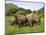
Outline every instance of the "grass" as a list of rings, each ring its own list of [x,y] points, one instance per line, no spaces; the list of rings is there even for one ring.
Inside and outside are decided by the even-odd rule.
[[[25,32],[29,33],[28,32],[32,33],[43,32],[44,32],[44,27],[43,18],[41,18],[41,22],[40,25],[34,25],[33,27],[27,26],[22,28],[18,28],[20,27],[14,25],[13,27],[11,24],[12,23],[8,21],[12,19],[11,18],[12,16],[9,17],[8,15],[6,18],[6,22],[5,25],[6,23],[5,28],[6,26],[5,30],[5,34],[8,35],[16,33],[27,33]]]

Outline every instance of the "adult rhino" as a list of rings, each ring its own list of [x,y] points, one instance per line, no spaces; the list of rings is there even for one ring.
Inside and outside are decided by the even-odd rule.
[[[19,14],[15,15],[14,14],[12,19],[14,19],[12,21],[12,25],[18,25],[20,27],[26,26],[26,22],[27,22],[26,16]]]
[[[17,18],[19,27],[27,26],[26,25],[26,16],[22,15],[17,15]]]
[[[32,25],[33,27],[34,23],[39,24],[40,20],[40,18],[38,14],[30,13],[32,14],[27,14],[26,17],[28,21],[28,23],[31,27]]]

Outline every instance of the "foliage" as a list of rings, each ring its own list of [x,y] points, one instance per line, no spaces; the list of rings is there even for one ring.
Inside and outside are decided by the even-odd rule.
[[[26,12],[26,14],[32,13],[33,12],[29,9],[27,9]]]
[[[43,18],[44,17],[44,7],[39,9],[39,10],[36,11],[34,10],[34,11],[30,10],[30,9],[24,9],[24,8],[21,8],[17,6],[12,4],[6,4],[6,7],[5,7],[6,20],[5,21],[6,23],[5,23],[6,25],[5,26],[6,28],[5,28],[6,35],[9,35],[13,33],[26,33],[26,32],[44,32],[44,22],[43,21],[44,21],[44,18]],[[22,14],[22,15],[25,15],[33,12],[36,13],[42,16],[42,17],[40,18],[40,21],[41,22],[40,25],[36,25],[34,24],[34,26],[33,27],[27,26],[22,28],[20,28],[18,26],[15,26],[15,25],[13,26],[11,25],[11,22],[9,20],[12,20],[13,16],[11,16],[11,15],[13,15],[13,14]],[[10,15],[10,16],[9,15]]]
[[[40,25],[34,25],[33,27],[27,26],[22,28],[18,28],[20,27],[14,25],[13,27],[11,24],[12,23],[8,21],[10,20],[12,16],[7,16],[6,19],[6,34],[10,34],[19,33],[27,33],[25,32],[29,33],[34,32],[32,33],[37,32],[44,32],[44,29],[43,18],[41,18],[41,22]]]
[[[44,15],[44,8],[45,7],[41,8],[38,10],[37,9],[37,13],[43,17]]]
[[[18,7],[15,5],[14,4],[5,4],[5,13],[7,15],[11,14],[9,10],[14,9],[14,12]],[[15,8],[15,9],[14,9]],[[12,12],[13,13],[13,12]]]
[[[25,15],[30,13],[33,12],[29,9],[19,8],[18,6],[11,4],[6,4],[6,13],[5,13],[8,17],[8,15],[17,14],[15,13]]]
[[[11,10],[10,8],[7,14],[7,15],[11,15],[16,13],[17,11],[17,9],[15,8],[11,8]]]

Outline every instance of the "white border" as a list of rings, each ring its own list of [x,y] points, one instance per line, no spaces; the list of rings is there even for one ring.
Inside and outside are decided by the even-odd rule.
[[[5,9],[4,4],[5,6],[4,1],[5,0],[0,0],[0,35],[4,35],[5,33],[5,18],[4,20],[5,16],[5,10],[4,12]]]
[[[0,0],[0,35],[5,35],[5,0]],[[19,34],[20,35],[46,35],[46,24],[45,25],[44,28],[45,28],[45,32],[43,33],[37,33],[25,34]],[[45,0],[22,0],[25,1],[31,1],[40,2],[44,2],[46,7],[46,2]],[[45,23],[46,19],[46,12],[45,13],[45,20],[44,22],[45,24],[46,22]],[[45,6],[45,12],[46,10],[46,8]],[[17,35],[18,35],[18,34],[17,34]]]

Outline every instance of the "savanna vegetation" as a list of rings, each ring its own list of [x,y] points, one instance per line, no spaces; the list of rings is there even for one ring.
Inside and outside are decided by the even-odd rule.
[[[44,7],[40,8],[39,10],[36,11],[34,10],[33,12],[32,10],[28,9],[21,8],[17,6],[12,4],[6,4],[5,6],[7,6],[5,7],[5,33],[7,35],[15,34],[15,33],[32,33],[32,32],[35,33],[35,32],[44,32]],[[30,17],[30,18],[27,16],[27,19],[28,19],[27,23],[24,23],[24,21],[26,21],[24,17],[29,14],[35,13],[33,17]],[[19,24],[16,23],[14,22],[15,24],[13,24],[13,20],[15,20],[14,16],[13,15],[17,15],[18,18],[19,20],[18,20]],[[30,18],[34,18],[34,21],[30,20]],[[39,24],[37,22],[40,21]],[[32,23],[30,26],[30,22]],[[34,22],[34,25],[33,25],[33,22]],[[36,18],[34,16],[36,16]],[[23,15],[21,16],[21,15]],[[39,15],[37,16],[37,15]],[[25,16],[23,17],[23,16]],[[24,24],[26,24],[24,25]],[[20,17],[19,16],[20,16]],[[22,19],[22,20],[21,20]],[[16,20],[17,21],[17,20]],[[23,22],[22,22],[23,21]],[[30,21],[30,22],[29,21]],[[28,22],[29,22],[29,23]],[[22,23],[22,24],[21,23]],[[31,26],[32,25],[32,26]]]

